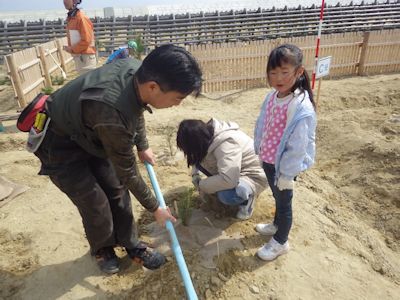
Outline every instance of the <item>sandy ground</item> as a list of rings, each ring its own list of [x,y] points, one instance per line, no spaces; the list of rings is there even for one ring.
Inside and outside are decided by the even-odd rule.
[[[273,200],[269,191],[264,192],[258,200],[255,213],[251,220],[239,222],[227,214],[201,209],[194,209],[189,226],[177,224],[176,229],[194,285],[200,299],[399,299],[400,288],[400,74],[324,81],[318,110],[317,163],[313,168],[300,176],[296,186],[294,200],[294,222],[290,237],[292,251],[267,264],[255,257],[255,251],[267,240],[254,231],[255,223],[272,220],[274,209]],[[170,261],[160,270],[151,272],[132,264],[122,251],[118,251],[123,269],[118,275],[103,276],[89,254],[80,219],[75,207],[46,177],[38,176],[39,160],[24,149],[26,134],[17,132],[13,121],[6,121],[5,132],[0,133],[0,174],[13,182],[29,186],[29,190],[0,207],[0,299],[185,299],[185,293],[177,266],[169,248],[167,233],[152,223],[152,217],[133,199],[134,209],[142,239],[152,242],[168,255]],[[168,139],[168,132],[184,118],[200,118],[206,120],[211,117],[236,121],[250,135],[263,98],[268,89],[254,89],[212,100],[204,96],[196,99],[187,99],[180,107],[156,111],[146,119],[150,144],[158,156],[158,164],[155,168],[160,186],[168,203],[181,198],[191,184],[186,165],[181,153],[169,149],[168,142],[174,143],[174,137]],[[9,86],[0,86],[0,112],[15,112],[16,106]],[[141,173],[147,178],[144,167]]]

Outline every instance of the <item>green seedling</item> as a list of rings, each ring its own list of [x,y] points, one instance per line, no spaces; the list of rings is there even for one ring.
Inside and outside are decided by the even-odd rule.
[[[63,85],[65,81],[64,77],[62,76],[52,76],[51,79],[53,85]]]
[[[178,208],[178,215],[181,220],[183,225],[187,226],[191,216],[193,208],[193,196],[195,189],[193,188],[188,188],[184,193],[180,195],[177,206]]]
[[[47,95],[51,95],[54,91],[55,90],[51,87],[44,87],[43,89],[42,87],[42,92]]]

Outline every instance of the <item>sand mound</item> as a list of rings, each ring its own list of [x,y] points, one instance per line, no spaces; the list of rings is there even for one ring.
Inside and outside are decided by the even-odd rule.
[[[318,114],[317,162],[314,168],[298,177],[294,200],[294,223],[290,237],[291,251],[273,262],[265,263],[255,257],[254,252],[267,240],[254,231],[255,223],[272,220],[275,205],[268,190],[257,200],[255,213],[249,221],[239,222],[223,211],[203,210],[196,206],[188,226],[177,224],[176,229],[196,291],[201,299],[397,299],[400,292],[400,111],[400,75],[394,74],[370,77],[352,78],[323,82]],[[118,250],[122,266],[120,274],[113,276],[102,276],[89,255],[78,212],[69,200],[44,177],[37,176],[39,161],[24,150],[26,134],[13,132],[13,123],[5,122],[6,132],[0,134],[0,175],[14,182],[30,186],[30,191],[18,196],[0,209],[0,291],[0,297],[20,299],[78,299],[88,297],[99,299],[183,299],[185,292],[179,272],[168,245],[168,233],[154,225],[152,215],[145,212],[135,200],[134,207],[141,237],[156,246],[169,257],[169,262],[160,270],[151,272],[131,264],[124,251]],[[256,89],[224,96],[222,100],[213,100],[213,95],[186,100],[182,106],[166,110],[158,110],[146,117],[149,139],[155,153],[159,154],[159,163],[155,168],[160,186],[171,206],[190,185],[190,178],[182,154],[177,153],[170,133],[183,118],[217,118],[236,121],[250,136],[266,89]],[[0,101],[0,107],[4,110],[14,109],[8,98]],[[196,193],[195,202],[201,201]],[[145,169],[140,168],[146,178]]]

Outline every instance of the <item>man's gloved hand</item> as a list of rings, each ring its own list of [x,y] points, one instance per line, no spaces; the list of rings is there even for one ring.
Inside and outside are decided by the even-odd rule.
[[[280,191],[287,190],[293,190],[294,186],[294,180],[292,179],[288,179],[282,176],[278,178],[277,186]]]
[[[201,180],[201,176],[198,174],[193,174],[192,177],[192,182],[194,186],[198,191],[199,189],[199,184]]]

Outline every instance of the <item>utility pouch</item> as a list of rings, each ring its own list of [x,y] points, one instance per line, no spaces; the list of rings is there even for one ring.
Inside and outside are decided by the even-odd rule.
[[[38,124],[31,127],[29,133],[26,147],[28,151],[33,153],[37,151],[39,148],[45,137],[51,118],[44,113],[39,113],[37,115],[41,115],[43,116],[39,116]]]
[[[38,113],[44,112],[45,110],[45,104],[48,97],[48,95],[44,95],[43,93],[40,93],[29,104],[24,108],[19,117],[17,121],[17,128],[21,131],[25,132],[29,132],[34,125],[38,125],[40,124],[36,123]],[[42,131],[45,125],[45,119],[43,119],[43,123],[41,123],[42,129],[41,128]]]

